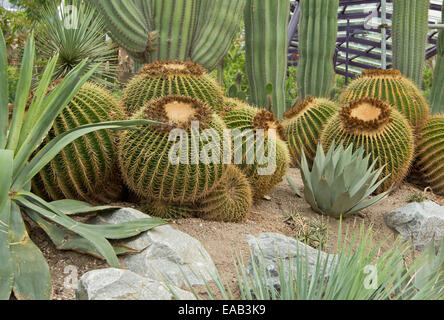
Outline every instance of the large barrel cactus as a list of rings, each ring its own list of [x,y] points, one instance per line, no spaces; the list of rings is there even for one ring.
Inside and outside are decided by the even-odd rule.
[[[444,113],[444,28],[439,33],[438,41],[437,46],[438,55],[436,63],[434,72],[432,89],[431,91],[430,102],[433,114]],[[444,25],[444,3],[442,9],[442,22]]]
[[[250,88],[251,98],[252,103],[262,108],[269,108],[268,92],[267,86],[272,85],[271,99],[272,111],[278,118],[282,118],[286,105],[285,85],[287,65],[288,43],[287,31],[288,29],[288,19],[290,15],[290,5],[288,0],[247,0],[247,4],[245,7],[245,33],[246,55],[246,72]]]
[[[210,70],[214,69],[227,53],[240,25],[243,10],[246,0],[111,0],[92,0],[105,18],[105,22],[112,38],[120,46],[126,49],[129,54],[140,63],[149,63],[160,60],[174,59],[195,61]]]
[[[234,163],[242,170],[249,180],[252,186],[254,199],[260,199],[265,195],[277,184],[282,180],[288,170],[290,159],[288,148],[284,139],[284,130],[279,120],[270,112],[253,107],[239,101],[237,101],[237,106],[224,114],[223,118],[228,128],[232,130]]]
[[[230,222],[241,222],[246,220],[247,218],[253,202],[252,191],[249,181],[239,168],[231,164],[227,169],[225,176],[213,192],[197,203],[198,212],[198,216],[206,220]]]
[[[367,155],[371,153],[370,163],[377,159],[375,169],[384,168],[380,179],[389,176],[378,188],[375,192],[380,193],[389,190],[392,186],[401,182],[407,174],[414,157],[414,138],[412,130],[406,119],[399,112],[384,101],[372,98],[363,98],[350,103],[341,109],[327,124],[321,136],[321,143],[325,150],[329,150],[333,143],[338,144],[343,141],[345,148],[353,143],[355,150],[362,146],[365,150]]]
[[[417,149],[417,167],[420,171],[426,182],[436,194],[444,195],[444,115],[435,115],[428,120],[420,130]]]
[[[396,70],[367,70],[362,73],[362,76],[352,81],[342,94],[340,100],[345,103],[351,102],[364,97],[370,97],[384,100],[394,107],[404,115],[412,126],[416,127],[422,123],[429,115],[429,108],[426,100],[421,90],[411,81],[401,75],[400,71]]]
[[[328,121],[340,108],[336,103],[324,98],[317,98],[309,97],[297,104],[291,109],[285,113],[285,119],[282,124],[284,128],[291,156],[294,163],[297,167],[300,167],[301,161],[302,151],[304,151],[309,167],[312,165],[323,128]]]
[[[219,138],[221,143],[225,125],[220,117],[214,113],[200,100],[182,96],[167,96],[151,101],[134,115],[132,119],[149,119],[161,122],[162,125],[147,126],[140,130],[124,132],[121,136],[119,151],[119,160],[123,177],[130,189],[142,198],[153,198],[164,201],[169,201],[181,203],[193,202],[209,194],[218,184],[226,169],[221,150],[221,145],[216,142]],[[212,137],[205,136],[204,129],[211,129]]]
[[[33,192],[49,200],[70,199],[77,199],[90,202],[101,202],[109,200],[115,200],[119,198],[121,189],[121,184],[118,172],[116,149],[116,134],[106,129],[81,137],[63,149],[32,181]],[[56,136],[82,125],[106,121],[124,119],[124,111],[108,91],[94,84],[86,83],[60,115],[56,119],[44,143],[50,142]]]
[[[393,66],[401,71],[403,75],[414,81],[418,87],[422,88],[423,77],[424,71],[428,29],[428,23],[430,0],[393,0],[392,32],[393,44]]]
[[[208,104],[213,110],[218,111],[222,110],[223,106],[223,95],[222,90],[211,76],[206,73],[205,69],[195,63],[176,60],[168,60],[151,63],[142,68],[138,75],[131,80],[125,89],[122,98],[124,104],[128,115],[132,115],[145,105],[152,99],[154,99],[169,95],[183,95],[193,98],[197,98]]]
[[[299,88],[299,96],[302,100],[308,96],[323,97],[330,97],[330,93],[334,86],[334,67],[333,62],[338,28],[337,24],[339,0],[303,0],[301,3],[301,13],[299,25],[299,59],[297,71],[297,80]]]

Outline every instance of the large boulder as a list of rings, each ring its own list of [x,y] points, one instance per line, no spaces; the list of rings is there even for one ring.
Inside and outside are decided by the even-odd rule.
[[[434,240],[437,247],[440,245],[440,240],[444,238],[444,207],[441,206],[432,201],[427,201],[420,203],[411,203],[401,208],[395,210],[385,215],[384,219],[387,225],[401,234],[404,241],[412,241],[416,249],[422,251],[430,242]]]
[[[176,287],[171,287],[171,290],[162,282],[146,278],[127,270],[110,268],[106,269],[96,270],[85,273],[80,280],[78,286],[75,297],[79,300],[173,300],[177,299],[184,300],[195,300],[194,295]]]
[[[323,262],[327,263],[326,270],[324,277],[328,278],[335,255],[325,253],[315,249],[299,241],[280,234],[272,233],[264,233],[257,237],[251,236],[247,236],[247,242],[251,248],[252,258],[256,264],[259,262],[264,263],[266,269],[269,273],[269,285],[280,291],[280,281],[279,270],[281,264],[291,267],[284,270],[285,279],[287,278],[291,270],[293,274],[297,275],[297,259],[302,259],[304,267],[308,265],[307,276],[311,277],[316,270],[316,266],[318,258]],[[253,260],[250,260],[248,264],[247,269],[250,274],[253,272]]]
[[[167,280],[171,284],[180,287],[188,287],[187,281],[193,286],[201,286],[205,284],[205,281],[211,281],[217,273],[216,267],[210,256],[201,243],[196,239],[180,231],[174,229],[170,226],[166,225],[155,228],[136,237],[124,241],[120,244],[139,251],[140,253],[130,254],[122,258],[123,262],[128,269],[144,277],[161,281]],[[93,223],[100,224],[112,224],[130,221],[137,219],[145,218],[148,216],[134,209],[125,208],[114,212],[96,217]]]

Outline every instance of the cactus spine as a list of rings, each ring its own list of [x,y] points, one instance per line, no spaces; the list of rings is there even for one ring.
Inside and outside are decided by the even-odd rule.
[[[431,187],[434,192],[441,195],[444,195],[444,114],[439,115],[435,115],[428,120],[420,130],[417,151],[417,166],[425,179],[427,184]]]
[[[323,128],[330,118],[339,110],[339,106],[335,103],[329,100],[322,98],[314,98],[310,97],[301,102],[285,113],[285,119],[282,124],[284,128],[291,156],[293,161],[299,168],[301,164],[302,150],[305,154],[310,168],[316,153],[317,147]]]
[[[248,0],[245,9],[246,53],[246,71],[250,88],[251,100],[252,103],[262,108],[269,108],[270,101],[267,98],[267,86],[272,85],[272,110],[275,115],[281,119],[285,110],[286,103],[285,94],[285,85],[287,65],[288,40],[287,37],[288,20],[290,13],[290,8],[288,0]]]
[[[430,101],[433,114],[444,113],[444,29],[439,32],[438,44],[437,45],[438,55],[433,78],[433,84],[432,88]],[[443,2],[442,11],[442,22],[444,25],[444,4]]]
[[[201,136],[203,130],[210,129],[217,135],[214,139],[219,138],[221,142],[225,125],[221,119],[214,113],[200,100],[182,96],[167,96],[152,101],[135,114],[132,119],[149,119],[159,121],[162,125],[153,125],[147,126],[140,130],[122,132],[119,150],[119,160],[123,178],[131,190],[142,198],[150,198],[181,203],[193,202],[209,194],[220,181],[227,167],[223,162],[223,156],[219,146],[210,138],[211,142],[207,144]],[[176,130],[176,136],[171,139],[171,131],[176,128],[181,130]],[[200,127],[192,127],[196,121]]]
[[[199,210],[198,216],[206,220],[230,222],[241,222],[246,220],[247,218],[253,202],[252,191],[249,181],[242,172],[235,165],[230,165],[227,169],[226,173],[220,184],[215,189],[215,190],[202,200],[198,202],[197,206]]]
[[[301,3],[301,13],[299,27],[299,59],[297,71],[297,79],[299,87],[299,96],[302,100],[309,96],[320,97],[329,97],[334,84],[334,71],[333,60],[338,30],[337,23],[339,0],[303,0]]]
[[[389,190],[392,186],[401,182],[407,174],[413,160],[414,146],[414,137],[410,126],[406,120],[399,112],[384,101],[372,98],[363,98],[350,103],[341,109],[327,124],[321,136],[321,143],[325,150],[329,150],[333,143],[340,144],[342,140],[345,148],[352,143],[356,151],[360,146],[364,147],[366,156],[371,153],[370,162],[377,160],[375,170],[384,167],[380,180],[389,175],[390,175],[378,188],[375,192],[380,193]]]
[[[428,21],[430,2],[429,0],[393,0],[393,7],[392,28],[393,48],[393,67],[401,71],[403,75],[414,81],[418,87],[422,88],[424,70],[428,28]]]
[[[124,91],[122,98],[128,115],[132,115],[149,102],[150,100],[170,95],[181,95],[199,99],[206,103],[215,111],[221,111],[223,108],[223,95],[222,90],[211,76],[206,73],[205,69],[195,63],[176,60],[168,60],[164,61],[160,61],[149,64],[142,68],[138,75],[130,81]]]
[[[116,175],[117,168],[116,158],[115,133],[105,130],[101,130],[78,139],[63,149],[32,181],[34,192],[45,198],[53,200],[67,199],[77,199],[90,202],[101,202],[118,198],[120,182]],[[60,115],[56,119],[45,143],[46,144],[56,136],[81,125],[111,120],[124,119],[124,113],[121,107],[106,90],[90,83],[86,83]]]
[[[92,0],[105,17],[105,21],[112,37],[121,47],[125,48],[132,57],[142,63],[150,63],[156,61],[169,59],[190,60],[200,63],[209,70],[214,69],[228,51],[242,17],[241,13],[245,4],[245,0],[140,0],[136,1],[120,0]]]
[[[340,100],[345,103],[348,103],[361,98],[370,97],[384,100],[402,113],[413,127],[419,126],[428,116],[430,111],[426,100],[421,90],[417,88],[415,84],[409,79],[402,76],[399,70],[367,70],[362,73],[362,76],[352,81],[342,94]]]

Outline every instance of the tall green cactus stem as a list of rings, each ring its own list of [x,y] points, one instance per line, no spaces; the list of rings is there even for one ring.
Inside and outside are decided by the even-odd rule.
[[[32,181],[33,192],[49,200],[76,199],[91,202],[101,202],[111,200],[119,200],[121,183],[118,173],[118,165],[116,161],[117,155],[115,142],[116,134],[105,129],[78,139],[63,149]],[[45,145],[58,135],[82,125],[110,120],[118,120],[124,118],[123,108],[116,102],[108,91],[91,83],[86,83],[64,110],[56,119],[46,141]]]
[[[299,95],[300,99],[304,99],[309,96],[330,98],[330,93],[334,86],[334,79],[335,75],[333,61],[338,29],[337,24],[339,0],[303,0],[301,3],[301,12],[298,35],[299,39],[299,58],[297,72],[297,80],[299,88]]]
[[[434,72],[433,83],[431,93],[430,102],[433,114],[444,113],[444,30],[441,30],[439,34],[438,42],[437,46],[438,54],[437,60]],[[442,22],[444,25],[444,4],[443,2],[442,11]]]
[[[218,112],[223,110],[223,93],[216,80],[206,73],[205,69],[195,63],[176,60],[168,60],[151,63],[143,67],[137,76],[132,79],[128,84],[123,93],[122,100],[128,115],[132,115],[147,104],[150,100],[169,95],[181,95],[199,99],[208,104],[209,107]]]
[[[430,2],[429,0],[393,0],[393,7],[392,28],[393,48],[393,67],[401,71],[403,75],[414,81],[418,87],[422,88],[428,30],[428,21]]]
[[[92,0],[104,16],[109,31],[113,39],[121,46],[126,49],[131,56],[142,63],[150,63],[156,61],[169,59],[190,60],[200,63],[206,68],[210,70],[214,69],[228,51],[241,20],[243,8],[246,0],[111,0]]]
[[[296,166],[300,168],[301,163],[302,151],[304,151],[310,169],[316,154],[317,148],[322,131],[325,125],[328,121],[340,108],[336,103],[324,98],[315,98],[310,97],[295,105],[295,106],[285,113],[285,119],[282,124],[284,128],[290,152],[292,159]]]
[[[269,108],[269,101],[267,98],[267,86],[272,85],[273,90],[271,94],[272,98],[272,112],[281,120],[286,107],[285,85],[287,65],[288,41],[287,36],[288,20],[290,13],[289,1],[285,0],[247,0],[247,4],[245,8],[245,13],[246,71],[250,88],[251,103],[262,108]]]
[[[226,168],[220,148],[213,138],[222,140],[225,125],[220,117],[211,111],[202,101],[183,96],[167,96],[151,101],[134,115],[132,119],[150,119],[161,122],[161,125],[150,125],[139,130],[135,130],[122,133],[119,148],[119,160],[123,178],[130,189],[142,198],[150,198],[181,203],[193,202],[209,194],[220,182]],[[210,136],[203,137],[204,129],[213,129]]]

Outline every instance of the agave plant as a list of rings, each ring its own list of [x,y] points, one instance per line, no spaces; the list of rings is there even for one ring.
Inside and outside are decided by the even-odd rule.
[[[87,58],[89,59],[86,66],[86,70],[90,70],[99,63],[100,63],[90,80],[101,84],[108,85],[115,81],[115,74],[118,64],[118,60],[116,52],[112,45],[105,40],[105,26],[103,17],[97,14],[96,9],[88,2],[76,0],[72,2],[72,7],[62,7],[59,9],[55,4],[45,7],[42,12],[41,30],[36,38],[39,52],[43,59],[50,59],[55,53],[59,52],[59,59],[56,65],[53,81],[62,78],[83,60]],[[74,12],[67,8],[76,8]]]
[[[43,148],[36,151],[48,133],[54,120],[96,69],[95,67],[86,72],[87,61],[82,62],[70,72],[53,91],[46,95],[58,58],[58,54],[50,60],[45,70],[25,116],[25,112],[31,87],[31,82],[35,53],[34,37],[30,37],[25,45],[19,80],[15,96],[12,119],[8,120],[8,89],[6,73],[7,67],[5,39],[0,29],[0,212],[0,300],[9,299],[12,291],[17,299],[50,299],[52,290],[49,268],[43,255],[29,237],[24,220],[25,216],[37,223],[60,249],[79,251],[103,258],[113,267],[120,267],[117,253],[124,253],[125,249],[113,247],[108,240],[130,237],[165,223],[158,219],[144,219],[123,224],[94,226],[75,221],[68,215],[107,210],[112,209],[108,207],[95,208],[84,203],[71,200],[63,200],[50,204],[29,191],[31,179],[65,147],[78,137],[102,129],[128,129],[138,125],[153,124],[149,120],[105,122],[81,126],[57,136]]]
[[[335,217],[348,216],[379,202],[387,196],[387,192],[378,195],[370,199],[365,199],[372,194],[387,177],[377,181],[382,172],[383,168],[374,171],[376,160],[368,167],[370,155],[364,156],[364,149],[361,147],[354,153],[352,143],[345,151],[342,143],[336,147],[332,146],[326,156],[321,145],[319,143],[311,172],[304,152],[302,152],[301,169],[302,178],[304,183],[304,198],[311,206],[313,210],[319,213]]]

